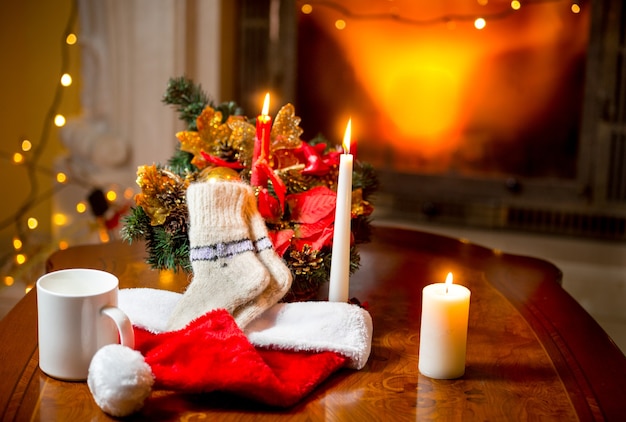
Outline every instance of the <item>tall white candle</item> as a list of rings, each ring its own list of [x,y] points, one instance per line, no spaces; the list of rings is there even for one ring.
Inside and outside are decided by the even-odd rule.
[[[344,153],[340,157],[336,206],[333,238],[331,264],[331,269],[329,287],[329,301],[338,302],[348,302],[349,291],[350,253],[351,229],[351,208],[353,156],[349,153],[351,132],[351,118],[348,122],[344,136],[343,143]]]
[[[463,286],[452,283],[452,273],[449,273],[445,283],[438,283],[429,285],[424,288],[422,294],[422,314],[419,351],[419,370],[423,375],[437,379],[452,379],[461,377],[465,371],[466,348],[470,297],[470,290]]]

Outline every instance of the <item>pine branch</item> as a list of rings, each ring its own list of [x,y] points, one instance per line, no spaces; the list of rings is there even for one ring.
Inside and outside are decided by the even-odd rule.
[[[168,269],[177,272],[181,270],[185,272],[191,272],[192,270],[189,258],[189,242],[186,233],[169,233],[161,226],[155,226],[146,238],[146,246],[149,253],[146,262],[154,269]]]
[[[177,78],[170,78],[167,85],[166,92],[161,100],[166,104],[177,106],[176,109],[179,113],[179,118],[187,123],[189,130],[197,130],[196,123],[196,119],[207,105],[211,105],[211,101],[203,90],[200,84],[195,84],[189,79],[185,77],[179,77]]]
[[[371,164],[357,161],[355,164],[353,175],[353,189],[361,188],[363,193],[363,200],[370,200],[370,196],[374,194],[380,187],[379,179],[377,173]]]
[[[139,240],[143,240],[151,230],[150,219],[143,209],[144,208],[137,206],[139,207],[132,207],[129,214],[123,218],[123,226],[120,232],[122,239],[130,243]]]
[[[194,155],[188,152],[180,150],[180,145],[178,145],[173,156],[168,160],[168,165],[171,171],[178,175],[182,177],[189,173],[194,173],[199,170],[196,166],[191,163]]]

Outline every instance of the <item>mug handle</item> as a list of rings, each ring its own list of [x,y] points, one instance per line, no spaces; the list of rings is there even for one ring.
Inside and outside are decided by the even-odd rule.
[[[105,314],[113,320],[116,325],[120,335],[120,341],[122,345],[134,349],[135,341],[133,328],[130,320],[124,312],[118,308],[113,306],[107,306],[101,309],[101,313]]]

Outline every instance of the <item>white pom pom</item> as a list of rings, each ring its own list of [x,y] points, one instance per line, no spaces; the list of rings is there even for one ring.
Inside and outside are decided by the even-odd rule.
[[[127,416],[141,409],[144,401],[150,394],[154,381],[154,377],[149,366],[139,352],[118,344],[111,344],[103,347],[95,354],[90,365],[87,383],[94,399],[100,408],[106,413],[116,417]]]

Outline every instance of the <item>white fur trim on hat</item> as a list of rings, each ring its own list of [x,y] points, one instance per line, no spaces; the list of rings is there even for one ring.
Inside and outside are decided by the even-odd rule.
[[[373,326],[370,314],[359,306],[346,303],[318,301],[305,302],[283,303],[276,304],[247,325],[244,331],[250,342],[254,346],[297,351],[334,351],[350,359],[348,366],[355,369],[361,369],[366,364],[370,354]],[[119,293],[118,306],[127,314],[133,325],[140,327],[154,333],[166,332],[166,325],[173,308],[182,295],[174,292],[147,288],[136,288],[132,289],[121,289]]]
[[[246,326],[245,333],[251,343],[256,346],[276,348],[284,350],[321,352],[326,351],[332,351],[347,357],[350,361],[348,366],[355,369],[362,369],[367,362],[370,353],[373,328],[371,317],[367,311],[357,306],[346,303],[334,302],[311,301],[307,302],[281,303],[274,306],[268,310],[258,318]]]

